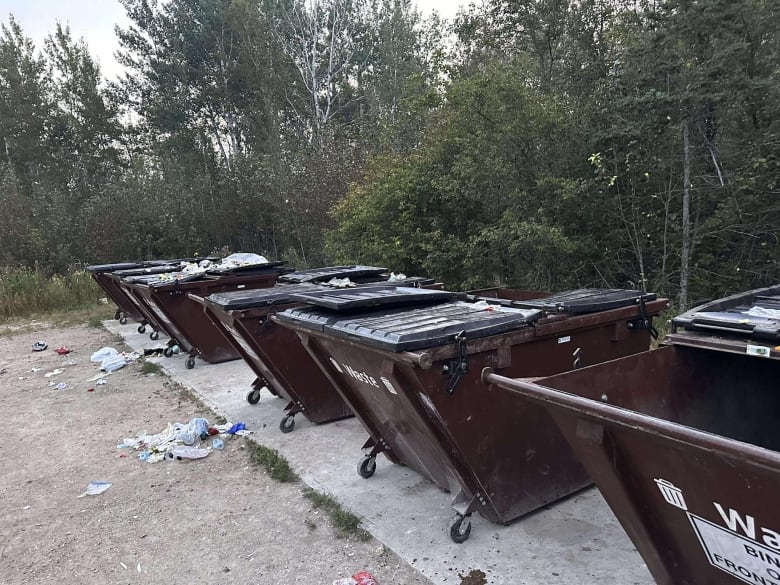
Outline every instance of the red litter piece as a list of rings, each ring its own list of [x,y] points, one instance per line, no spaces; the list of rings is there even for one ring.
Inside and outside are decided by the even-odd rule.
[[[63,347],[56,348],[54,351],[58,354],[61,355],[65,355],[70,354],[72,350],[68,348],[63,346]]]
[[[219,433],[219,432],[216,428],[212,427],[207,430],[208,435],[211,436],[218,435]]]
[[[366,571],[361,571],[351,576],[356,583],[356,585],[377,585],[375,578],[371,574]]]
[[[88,387],[87,392],[94,392],[94,388],[92,387],[90,388],[89,389]]]

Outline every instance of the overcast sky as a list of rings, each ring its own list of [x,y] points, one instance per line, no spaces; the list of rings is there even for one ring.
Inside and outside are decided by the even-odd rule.
[[[70,25],[73,36],[77,38],[83,37],[87,42],[93,55],[99,60],[104,74],[108,77],[115,77],[120,70],[112,55],[118,46],[114,31],[114,25],[126,26],[127,22],[123,8],[117,0],[0,0],[0,20],[6,21],[9,13],[13,15],[22,27],[26,35],[32,38],[37,47],[41,46],[46,35],[52,32],[57,21]],[[452,18],[462,4],[467,4],[462,0],[415,0],[418,6],[425,16],[434,8],[443,17]]]

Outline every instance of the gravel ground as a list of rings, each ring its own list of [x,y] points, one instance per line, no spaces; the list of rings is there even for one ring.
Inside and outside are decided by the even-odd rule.
[[[161,432],[169,422],[185,422],[197,415],[213,421],[213,416],[158,374],[143,374],[140,362],[108,375],[104,386],[88,380],[99,373],[89,354],[106,345],[122,349],[121,342],[101,328],[77,326],[0,336],[0,408],[5,426],[5,439],[0,445],[0,581],[7,584],[56,583],[101,584],[112,583],[178,583],[201,584],[326,585],[363,569],[372,573],[380,585],[426,584],[430,582],[372,538],[365,541],[338,535],[325,515],[302,495],[303,485],[278,483],[250,462],[244,439],[225,440],[225,448],[199,461],[147,463],[137,460],[135,452],[117,449],[117,443],[142,431]],[[91,480],[111,482],[112,486],[100,495],[78,498]],[[38,353],[30,350],[36,340],[46,341],[49,349]],[[62,357],[52,350],[65,345],[74,352]],[[63,373],[45,376],[59,367]]]

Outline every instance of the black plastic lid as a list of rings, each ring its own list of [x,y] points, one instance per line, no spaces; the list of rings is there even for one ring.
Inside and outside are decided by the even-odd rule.
[[[182,267],[174,265],[162,265],[160,266],[149,266],[127,270],[116,271],[115,274],[124,279],[128,279],[141,276],[153,276],[165,273],[180,272]]]
[[[293,294],[295,300],[308,303],[316,306],[339,311],[347,311],[397,305],[407,305],[442,302],[453,298],[457,293],[446,291],[428,289],[382,285],[378,286],[372,285],[346,289],[325,289]]]
[[[511,301],[511,306],[516,307],[535,308],[542,309],[548,312],[562,312],[572,314],[580,314],[604,311],[635,305],[640,301],[652,301],[657,298],[656,294],[636,290],[622,289],[578,289],[554,294],[544,298],[525,301]]]
[[[313,330],[327,332],[341,337],[358,340],[365,345],[391,351],[406,351],[419,350],[454,343],[459,336],[469,340],[508,332],[526,326],[543,316],[543,312],[535,309],[503,308],[499,310],[492,310],[484,304],[453,301],[431,306],[385,310],[375,310],[352,316],[345,314],[317,308],[294,308],[278,314],[280,320],[296,324]]]
[[[292,284],[282,283],[269,288],[235,291],[220,293],[215,293],[205,298],[210,303],[216,305],[225,310],[242,310],[267,306],[292,303],[291,294],[319,289],[319,285],[306,283]]]
[[[102,264],[86,266],[85,270],[92,273],[100,273],[115,272],[121,270],[127,270],[135,268],[143,267],[144,263],[132,262],[123,262],[125,263]]]
[[[759,339],[780,340],[780,285],[753,290],[716,300],[690,310],[672,319],[673,326],[691,330],[701,330],[744,335]]]
[[[282,277],[280,277],[280,281],[291,283],[318,282],[328,281],[332,278],[344,278],[348,277],[353,278],[364,276],[379,275],[387,272],[387,268],[357,265],[351,265],[347,266],[332,266],[293,272]]]

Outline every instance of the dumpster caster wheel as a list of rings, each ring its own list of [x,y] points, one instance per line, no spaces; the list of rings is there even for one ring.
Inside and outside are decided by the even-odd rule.
[[[163,353],[164,357],[168,358],[172,357],[173,353],[173,349],[170,347],[166,347],[163,351]]]
[[[158,340],[159,338],[159,331],[155,331],[157,330],[150,332],[150,339],[154,341]]]
[[[362,458],[358,465],[358,473],[361,477],[365,479],[369,478],[373,476],[376,470],[376,458],[369,455]]]
[[[195,365],[195,361],[194,358],[191,357],[187,359],[185,363],[185,367],[188,369],[193,369]]]
[[[471,517],[458,515],[457,519],[452,524],[450,527],[450,537],[454,542],[459,544],[464,542],[469,538],[471,530]]]
[[[146,329],[145,325],[139,325],[137,329],[138,333],[143,334],[145,333]]]
[[[258,390],[253,389],[247,394],[246,399],[248,403],[253,405],[258,403],[260,399],[260,391]]]
[[[121,311],[117,310],[115,313],[114,318],[114,320],[120,320],[121,316],[122,316]]]
[[[294,416],[288,415],[281,420],[279,427],[282,433],[289,433],[293,431],[295,427],[295,421]]]
[[[121,316],[119,320],[120,324],[123,325],[127,324],[127,317],[123,316]]]

